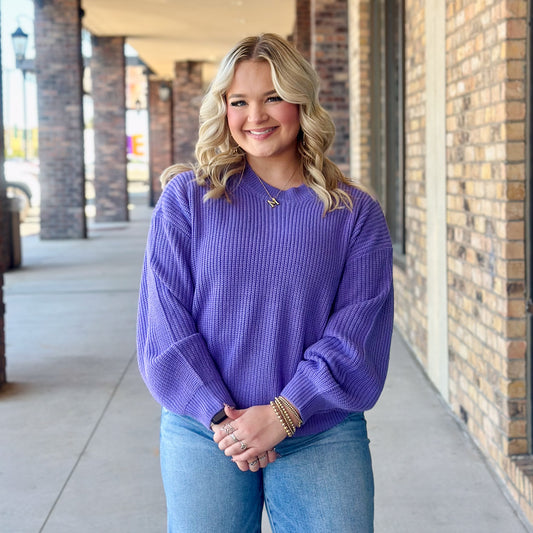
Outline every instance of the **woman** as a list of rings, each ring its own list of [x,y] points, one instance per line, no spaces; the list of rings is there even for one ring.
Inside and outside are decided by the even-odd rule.
[[[373,530],[373,475],[363,412],[373,406],[381,393],[387,372],[393,317],[392,248],[384,217],[377,202],[347,179],[325,155],[334,137],[334,125],[318,101],[318,77],[310,65],[288,42],[271,33],[242,40],[227,54],[202,104],[195,167],[173,166],[162,175],[166,186],[153,215],[142,278],[138,324],[139,368],[149,390],[163,406],[161,424],[161,464],[168,509],[168,531],[198,532],[219,530],[249,533],[259,531],[264,502],[274,532],[369,532]]]

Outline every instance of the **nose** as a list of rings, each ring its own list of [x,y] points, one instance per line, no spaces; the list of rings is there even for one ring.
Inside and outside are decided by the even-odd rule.
[[[248,122],[255,124],[261,123],[268,119],[268,115],[263,105],[259,103],[253,103],[249,105]]]

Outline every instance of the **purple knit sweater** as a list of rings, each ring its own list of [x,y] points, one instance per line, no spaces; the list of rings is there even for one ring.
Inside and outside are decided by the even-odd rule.
[[[270,208],[265,190],[249,166],[241,177],[234,178],[230,203],[224,199],[203,201],[206,190],[196,184],[192,171],[178,175],[166,187],[152,217],[141,283],[138,319],[138,358],[141,375],[155,399],[170,411],[193,418],[208,426],[213,415],[226,403],[241,408],[269,403],[275,396],[283,395],[297,407],[305,424],[296,433],[300,436],[317,433],[336,425],[351,412],[368,410],[375,404],[382,390],[387,372],[393,320],[392,249],[389,234],[380,206],[367,194],[355,188],[345,187],[353,199],[354,209],[335,210],[323,217],[323,205],[312,190],[304,185],[279,193],[279,207]]]

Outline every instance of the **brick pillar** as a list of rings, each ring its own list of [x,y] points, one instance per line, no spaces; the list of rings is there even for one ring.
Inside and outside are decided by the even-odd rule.
[[[4,320],[5,309],[3,299],[3,273],[7,268],[9,261],[9,252],[7,244],[8,238],[6,231],[8,227],[7,220],[7,209],[6,186],[4,175],[4,140],[3,117],[3,106],[0,104],[0,388],[6,381],[5,335],[4,334],[5,329]],[[0,102],[2,102],[3,89],[2,88],[2,76],[0,76]],[[1,27],[1,12],[0,14],[0,29]],[[1,50],[0,48],[0,65],[1,63]],[[0,32],[0,42],[1,40],[1,30]]]
[[[202,62],[184,61],[175,63],[175,77],[173,81],[173,128],[174,132],[173,147],[173,160],[177,163],[187,163],[194,161],[194,150],[198,135],[198,118],[201,99],[203,91],[202,80]]]
[[[321,87],[320,100],[323,106],[329,111],[336,126],[336,135],[330,156],[346,175],[350,170],[350,137],[349,80],[348,69],[349,65],[348,14],[348,0],[311,0],[311,55],[312,61],[321,79]]]
[[[5,325],[4,320],[5,308],[3,298],[3,271],[0,271],[0,389],[7,380],[6,371],[5,337]],[[0,223],[2,223],[2,227],[5,228],[6,224],[4,224],[5,220],[5,211],[6,205],[5,198],[0,207]],[[1,239],[5,239],[5,235],[2,235]],[[4,246],[3,241],[0,245]]]
[[[92,57],[91,61],[92,91],[94,103],[95,159],[95,193],[96,221],[103,222],[128,221],[127,163],[127,153],[125,121],[126,106],[125,93],[125,74],[124,37],[96,37],[92,37]]]
[[[293,42],[295,46],[309,62],[311,59],[311,0],[296,0],[296,17],[293,38]]]
[[[371,4],[371,0],[361,0],[356,3],[350,3],[349,43],[350,55],[350,142],[351,150],[350,154],[351,170],[350,175],[354,178],[360,180],[367,185],[371,185],[371,122],[372,118],[371,109],[372,102],[371,87]]]
[[[82,99],[82,72],[80,0],[55,0],[51,2],[35,2],[35,35],[37,90],[38,101],[41,202],[41,239],[86,238],[84,147]]]
[[[149,134],[150,166],[150,205],[154,206],[160,196],[161,190],[161,186],[159,178],[163,170],[173,163],[172,156],[172,94],[169,84],[168,98],[165,102],[160,98],[159,91],[162,80],[150,80],[148,89],[149,95],[148,107],[149,105]]]

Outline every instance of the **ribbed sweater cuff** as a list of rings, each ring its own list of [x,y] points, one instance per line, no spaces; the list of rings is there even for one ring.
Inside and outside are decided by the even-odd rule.
[[[183,361],[183,366],[173,369],[176,373],[189,377],[180,384],[183,390],[184,414],[199,421],[208,427],[213,416],[223,407],[224,403],[234,405],[231,395],[219,373],[204,341],[200,334],[194,334],[176,344],[176,351],[177,359]]]
[[[213,381],[200,387],[195,391],[186,407],[186,414],[191,417],[199,421],[209,429],[210,423],[213,416],[224,407],[224,404],[235,405],[225,386],[220,381]]]
[[[304,423],[312,416],[318,412],[325,410],[327,408],[326,403],[317,388],[316,384],[306,376],[300,373],[295,375],[283,390],[281,394],[297,408]]]

